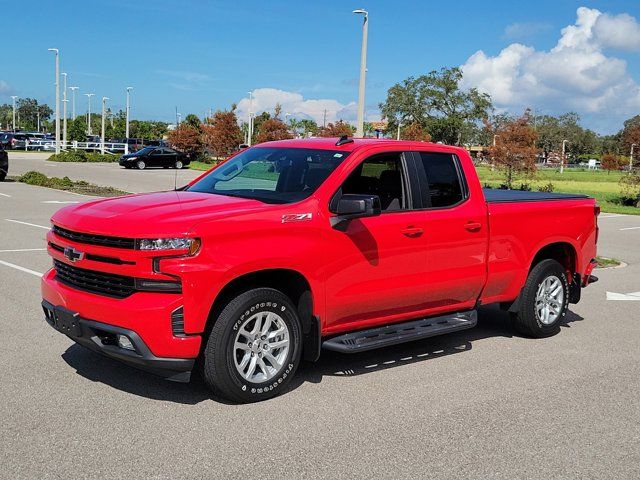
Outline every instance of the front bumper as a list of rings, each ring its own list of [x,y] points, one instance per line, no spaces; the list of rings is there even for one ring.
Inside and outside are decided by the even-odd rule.
[[[188,382],[195,362],[195,358],[171,358],[155,356],[139,335],[132,330],[119,327],[83,318],[78,313],[59,306],[55,306],[43,299],[42,305],[47,323],[76,342],[94,351],[132,366],[166,378],[173,381]],[[117,338],[118,334],[126,336],[134,347],[135,351],[122,348],[118,345]]]

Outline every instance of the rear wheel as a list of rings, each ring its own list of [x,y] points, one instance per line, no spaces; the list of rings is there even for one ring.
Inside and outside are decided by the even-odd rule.
[[[514,327],[521,333],[528,336],[540,338],[554,335],[559,332],[561,323],[567,312],[569,300],[569,285],[564,267],[555,260],[547,259],[535,265],[529,274],[521,295],[520,311],[512,315]]]
[[[174,165],[175,168],[178,169],[182,169],[183,167],[183,162],[179,160],[177,160]]]
[[[140,170],[142,170],[146,168],[146,163],[142,160],[138,160],[136,163],[136,167]]]
[[[280,291],[268,288],[257,288],[241,294],[228,303],[219,316],[210,333],[203,355],[203,374],[205,382],[217,394],[235,402],[246,403],[259,401],[274,397],[285,390],[300,363],[301,351],[301,330],[297,311],[288,298]]]

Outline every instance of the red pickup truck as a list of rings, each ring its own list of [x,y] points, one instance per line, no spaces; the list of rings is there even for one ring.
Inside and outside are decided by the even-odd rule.
[[[47,322],[76,342],[108,356],[177,381],[187,381],[196,365],[214,393],[237,402],[259,401],[283,392],[303,359],[317,361],[323,348],[349,354],[474,327],[479,306],[497,302],[511,313],[515,329],[528,336],[543,337],[558,333],[569,304],[580,300],[581,289],[597,279],[591,275],[595,263],[599,208],[593,199],[580,195],[494,190],[483,191],[471,159],[464,149],[434,143],[341,138],[268,142],[242,151],[178,190],[103,199],[61,209],[53,217],[47,240],[54,267],[42,277],[43,306]]]

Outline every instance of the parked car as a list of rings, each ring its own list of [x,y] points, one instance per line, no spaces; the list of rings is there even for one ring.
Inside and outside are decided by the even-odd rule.
[[[3,149],[1,145],[0,146],[0,181],[4,181],[8,173],[9,164],[8,161],[8,156],[7,152]]]
[[[127,168],[136,168],[141,170],[150,167],[154,167],[175,168],[180,169],[190,164],[190,158],[185,154],[169,147],[161,147],[149,146],[127,155],[122,155],[119,160],[119,164]]]
[[[8,132],[0,135],[0,144],[5,150],[16,149],[24,149],[28,136],[26,133],[16,132]]]
[[[42,278],[43,306],[47,322],[79,344],[113,358],[176,380],[187,381],[197,358],[206,382],[216,393],[237,403],[263,400],[284,392],[303,359],[317,361],[322,349],[354,353],[475,327],[478,305],[498,304],[511,314],[516,330],[530,337],[546,337],[559,332],[569,304],[579,302],[582,288],[597,280],[594,276],[599,209],[594,199],[581,195],[519,191],[483,190],[468,152],[461,148],[430,143],[344,138],[267,142],[242,151],[178,190],[103,199],[61,209],[53,215],[46,242],[54,265]]]

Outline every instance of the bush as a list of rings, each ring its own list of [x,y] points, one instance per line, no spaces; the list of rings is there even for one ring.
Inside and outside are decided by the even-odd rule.
[[[32,185],[42,186],[46,186],[49,180],[48,177],[40,172],[34,171],[29,171],[24,174],[18,178],[18,181],[24,183]]]
[[[539,189],[540,192],[543,192],[550,193],[554,191],[555,187],[553,183],[550,182],[545,185],[541,186]]]
[[[82,150],[71,150],[64,152],[59,153],[61,154],[54,154],[49,157],[49,161],[64,162],[80,162],[84,163],[111,162],[117,162],[119,158],[117,155],[111,154],[103,154],[96,152],[86,152]]]
[[[518,189],[518,190],[523,191],[530,191],[532,190],[530,185],[525,183],[521,183]]]
[[[623,176],[619,181],[621,188],[621,195],[620,200],[623,205],[638,207],[640,207],[640,172],[635,171],[632,174]]]

